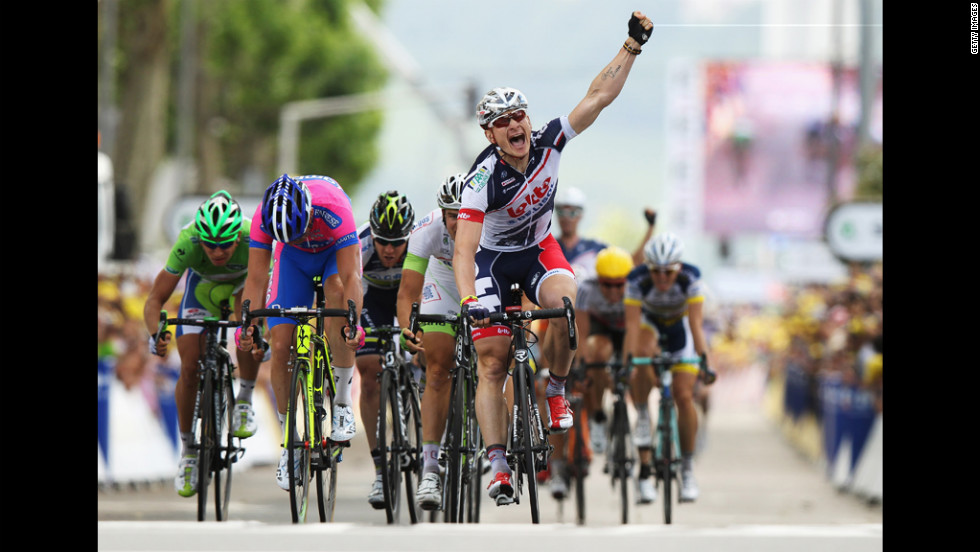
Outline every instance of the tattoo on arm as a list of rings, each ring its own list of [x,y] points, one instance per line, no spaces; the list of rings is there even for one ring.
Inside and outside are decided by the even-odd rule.
[[[617,65],[614,69],[611,65],[605,72],[603,72],[601,76],[603,80],[608,79],[615,78],[615,77],[621,69],[621,65]]]

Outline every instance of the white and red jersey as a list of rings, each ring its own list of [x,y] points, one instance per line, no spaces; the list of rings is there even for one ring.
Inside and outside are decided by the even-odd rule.
[[[530,162],[523,174],[502,160],[496,146],[491,144],[480,154],[468,174],[462,196],[458,219],[480,222],[484,225],[480,241],[481,248],[499,251],[518,251],[536,245],[549,236],[558,181],[558,170],[561,153],[568,141],[577,136],[565,115],[548,122],[545,126],[531,134]]]

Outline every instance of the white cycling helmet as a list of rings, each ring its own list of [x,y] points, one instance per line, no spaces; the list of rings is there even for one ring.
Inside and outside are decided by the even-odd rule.
[[[664,267],[680,262],[683,251],[683,244],[679,238],[672,233],[669,232],[659,235],[648,241],[644,248],[644,255],[647,266],[652,267]]]
[[[460,209],[461,205],[461,196],[463,187],[465,183],[465,175],[461,173],[457,173],[446,178],[441,185],[437,194],[437,202],[440,208],[454,210]]]
[[[528,103],[524,94],[515,88],[505,87],[497,87],[486,93],[477,106],[477,112],[478,122],[482,128],[486,128],[494,120],[508,113],[519,110],[528,108]]]
[[[562,187],[558,189],[555,200],[555,206],[570,206],[584,209],[586,202],[586,196],[579,188],[573,187]]]

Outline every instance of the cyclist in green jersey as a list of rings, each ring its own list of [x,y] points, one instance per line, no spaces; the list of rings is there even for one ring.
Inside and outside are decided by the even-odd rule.
[[[247,270],[249,247],[238,247],[249,235],[251,220],[243,216],[239,205],[226,190],[214,194],[198,208],[194,221],[182,229],[165,265],[155,279],[144,306],[144,322],[149,334],[150,352],[162,357],[166,355],[171,336],[169,331],[158,340],[156,332],[161,310],[176,289],[185,272],[185,287],[177,318],[202,318],[220,315],[220,303],[226,300],[233,306],[232,317],[236,319],[241,311],[241,297]],[[201,327],[178,326],[176,331],[177,345],[181,368],[175,391],[182,451],[174,487],[181,496],[190,497],[197,492],[197,457],[189,448],[193,440],[191,424],[198,382],[197,369],[203,343]],[[235,409],[235,437],[244,438],[252,436],[257,428],[252,401],[252,393],[264,351],[256,345],[250,352],[237,351],[239,374],[239,389]]]

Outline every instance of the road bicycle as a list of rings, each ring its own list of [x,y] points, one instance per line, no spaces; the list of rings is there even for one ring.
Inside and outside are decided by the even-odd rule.
[[[586,516],[585,479],[589,472],[590,462],[590,455],[586,447],[586,438],[581,428],[587,427],[588,422],[586,413],[583,407],[584,399],[582,392],[576,389],[577,385],[585,383],[585,366],[581,363],[573,364],[566,380],[566,392],[570,407],[573,412],[574,422],[573,427],[567,431],[568,439],[565,445],[566,453],[566,461],[564,465],[563,473],[553,473],[551,477],[564,477],[570,488],[574,488],[575,502],[575,518],[577,524],[584,525]],[[559,517],[563,514],[563,506],[565,497],[555,497],[559,505]]]
[[[660,354],[653,357],[640,357],[630,358],[629,362],[632,366],[643,365],[653,365],[658,379],[660,396],[658,410],[658,419],[653,438],[654,447],[653,454],[653,468],[657,486],[662,489],[662,499],[665,524],[672,524],[673,499],[675,486],[679,490],[680,481],[681,453],[675,402],[672,392],[672,367],[677,364],[693,364],[699,367],[698,377],[708,386],[716,380],[716,374],[709,369],[704,358],[698,357],[675,357],[666,350],[666,334],[660,334]]]
[[[288,363],[291,374],[283,446],[288,451],[290,510],[293,523],[306,523],[311,480],[315,480],[318,511],[321,522],[332,521],[335,507],[338,464],[342,459],[342,449],[350,446],[349,441],[337,442],[330,439],[333,405],[336,389],[328,342],[323,336],[326,317],[344,317],[351,333],[356,333],[356,307],[353,301],[348,299],[348,309],[325,308],[321,282],[317,282],[317,307],[271,308],[249,310],[249,300],[243,301],[243,327],[247,327],[252,319],[260,317],[286,317],[295,320],[294,340],[290,348]]]
[[[464,306],[462,314],[419,314],[419,303],[413,303],[409,326],[413,334],[418,333],[420,322],[452,324],[455,331],[455,362],[450,374],[451,381],[446,431],[440,450],[440,466],[445,468],[442,505],[444,521],[452,523],[479,523],[480,505],[482,496],[483,454],[484,444],[476,416],[475,399],[477,380],[476,354],[473,346],[470,321],[466,313],[468,307]]]
[[[233,384],[235,367],[227,347],[227,329],[240,327],[241,322],[228,320],[231,311],[226,300],[221,303],[221,316],[199,319],[169,318],[166,310],[161,311],[157,335],[162,337],[170,325],[196,326],[204,328],[205,345],[203,353],[198,363],[198,383],[191,425],[194,440],[187,448],[195,452],[198,460],[197,487],[198,506],[197,519],[202,521],[206,520],[209,485],[214,482],[214,501],[215,517],[217,521],[227,520],[234,463],[240,459],[245,450],[240,444],[240,440],[233,435],[234,427],[233,412],[235,404]]]
[[[392,325],[365,328],[366,340],[375,339],[380,345],[381,354],[380,391],[376,448],[372,455],[380,456],[386,517],[389,524],[398,523],[400,519],[401,489],[403,482],[411,523],[418,523],[421,517],[421,509],[415,504],[415,491],[421,477],[422,463],[422,438],[421,411],[418,386],[410,364],[404,357],[400,347],[401,328]]]
[[[585,369],[602,368],[608,367],[612,376],[612,414],[609,419],[608,426],[609,443],[607,450],[604,472],[611,476],[611,485],[615,490],[618,485],[621,524],[627,524],[629,517],[629,489],[633,481],[632,476],[633,467],[636,463],[635,451],[632,445],[630,425],[627,406],[627,396],[632,365],[620,362],[618,354],[614,354],[612,359],[605,363],[590,363],[585,365]]]
[[[502,323],[511,329],[512,337],[512,347],[513,407],[508,429],[507,460],[514,474],[515,502],[519,503],[525,483],[527,485],[532,521],[536,525],[540,519],[536,472],[547,469],[549,456],[552,448],[548,440],[549,431],[542,422],[535,395],[534,372],[531,363],[531,352],[526,333],[532,335],[535,344],[538,338],[526,327],[530,322],[538,319],[565,318],[568,326],[570,350],[578,349],[574,309],[569,298],[563,297],[564,307],[523,311],[521,307],[522,290],[516,282],[511,288],[511,305],[505,307],[502,313],[494,312],[489,315],[490,323]]]

